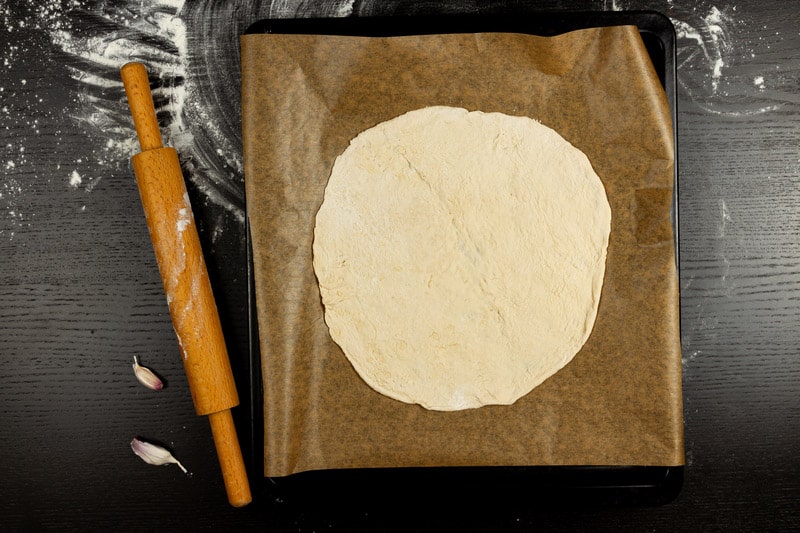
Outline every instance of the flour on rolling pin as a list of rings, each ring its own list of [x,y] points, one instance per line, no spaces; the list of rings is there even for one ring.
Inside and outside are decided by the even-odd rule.
[[[188,357],[188,352],[184,347],[180,332],[185,330],[186,315],[192,313],[194,306],[194,299],[199,291],[200,278],[201,274],[196,266],[190,269],[191,280],[188,297],[183,300],[181,304],[175,303],[175,291],[179,290],[181,279],[186,271],[186,246],[183,233],[194,223],[193,214],[188,193],[183,193],[182,202],[177,210],[175,226],[175,237],[172,247],[176,255],[176,261],[172,266],[171,272],[164,272],[164,283],[167,302],[176,321],[180,322],[180,326],[175,326],[175,333],[184,358]],[[201,335],[199,331],[193,328],[192,335]]]
[[[191,226],[194,221],[191,204],[188,193],[184,193],[182,206],[177,211],[175,226],[175,240],[172,247],[175,252],[177,260],[173,266],[173,271],[165,274],[164,287],[167,298],[167,303],[170,307],[175,321],[179,323],[175,327],[175,333],[184,358],[188,357],[189,353],[184,347],[181,332],[186,331],[187,327],[191,327],[190,333],[195,337],[203,334],[196,329],[196,325],[192,326],[186,326],[186,317],[194,311],[194,300],[199,291],[200,277],[204,274],[193,264],[189,274],[191,281],[188,293],[183,299],[175,300],[175,291],[180,290],[181,282],[181,277],[186,270],[186,246],[183,233]]]
[[[193,222],[193,216],[190,201],[187,192],[184,196],[184,206],[178,212],[178,218],[176,227],[178,232],[181,233]]]

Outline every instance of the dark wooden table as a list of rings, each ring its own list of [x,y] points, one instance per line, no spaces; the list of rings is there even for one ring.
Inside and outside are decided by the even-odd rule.
[[[340,1],[223,2],[139,1],[60,2],[11,0],[0,5],[0,437],[0,530],[252,529],[314,531],[332,529],[378,531],[403,523],[413,530],[532,530],[536,529],[777,531],[800,529],[800,81],[800,3],[796,0],[717,2],[690,0],[508,2]],[[551,506],[532,501],[505,509],[443,508],[426,518],[412,507],[375,511],[357,499],[337,508],[292,506],[254,478],[256,501],[244,510],[228,507],[207,422],[194,413],[128,157],[137,150],[117,71],[129,59],[147,60],[156,83],[156,100],[167,141],[180,151],[241,392],[247,397],[249,368],[245,225],[239,107],[238,36],[252,22],[267,17],[403,15],[418,13],[500,13],[512,6],[520,12],[542,9],[590,10],[655,9],[670,17],[677,29],[681,304],[687,468],[682,491],[673,502],[658,506],[606,505]],[[134,435],[156,440],[167,446],[190,471],[145,465],[128,448]],[[134,381],[131,365],[134,356],[166,378],[167,388],[157,393]],[[236,415],[244,440],[249,440],[249,421],[260,414],[245,402]]]

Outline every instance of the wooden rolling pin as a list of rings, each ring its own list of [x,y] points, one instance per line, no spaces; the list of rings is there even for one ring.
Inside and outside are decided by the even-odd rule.
[[[231,412],[239,402],[218,314],[177,153],[173,148],[163,147],[146,69],[141,63],[128,63],[122,67],[121,74],[142,152],[133,156],[132,161],[174,328],[180,348],[196,412],[203,417],[208,415],[229,501],[235,507],[247,505],[252,499],[246,471]]]

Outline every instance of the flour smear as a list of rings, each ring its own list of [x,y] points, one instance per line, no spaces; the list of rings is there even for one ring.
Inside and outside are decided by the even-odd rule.
[[[737,10],[736,6],[717,7],[713,5],[705,9],[696,8],[691,11],[681,11],[676,8],[669,11],[677,36],[678,82],[683,90],[698,107],[712,114],[731,116],[750,116],[777,110],[781,104],[765,101],[753,94],[752,85],[761,90],[765,89],[767,82],[763,73],[753,73],[757,63],[756,55],[748,38],[748,22]],[[759,35],[766,28],[758,28]]]
[[[190,192],[207,207],[205,225],[214,243],[232,223],[241,235],[245,219],[244,180],[237,101],[239,93],[237,71],[238,34],[252,22],[265,17],[344,16],[353,15],[355,0],[338,0],[312,3],[295,0],[225,2],[187,2],[183,0],[66,0],[19,0],[12,6],[0,0],[0,23],[7,45],[0,52],[0,67],[6,75],[0,87],[0,128],[14,131],[0,161],[1,180],[0,185],[0,235],[13,238],[16,231],[29,227],[34,216],[30,209],[38,187],[54,186],[74,195],[90,193],[111,176],[131,176],[130,159],[139,149],[119,74],[120,67],[131,60],[146,64],[165,144],[177,149]],[[31,135],[40,135],[40,121],[55,126],[56,144],[77,142],[85,147],[83,160],[72,159],[63,151],[53,150],[53,160],[46,163],[25,157],[25,145]],[[70,79],[28,80],[24,74],[30,58],[45,59],[58,73],[66,70]],[[61,110],[50,107],[36,91],[39,86],[67,102]],[[45,117],[35,117],[37,108],[50,109]],[[13,106],[5,96],[14,96]]]
[[[72,3],[69,10],[63,10],[50,33],[51,40],[67,57],[67,68],[80,89],[77,96],[78,106],[72,120],[104,137],[103,154],[95,163],[120,168],[127,168],[130,157],[139,151],[119,74],[120,67],[129,61],[140,61],[147,66],[165,144],[177,150],[186,175],[205,202],[223,209],[236,224],[244,223],[244,203],[242,187],[231,186],[230,180],[241,182],[241,155],[236,151],[219,149],[213,156],[223,158],[229,168],[225,174],[216,170],[222,165],[208,160],[209,154],[196,146],[194,129],[214,130],[216,124],[210,119],[197,124],[187,122],[187,114],[196,103],[199,87],[193,82],[194,76],[190,71],[189,37],[186,23],[181,16],[185,0],[158,0],[154,2],[108,2],[98,7],[91,7],[92,22],[84,24],[81,15],[88,5]],[[202,110],[194,109],[193,116],[209,115]],[[89,181],[87,188],[97,186],[96,180]],[[213,228],[213,235],[219,235],[221,228]]]
[[[683,92],[698,107],[711,114],[735,117],[756,115],[776,110],[781,104],[765,100],[763,92],[770,84],[766,76],[770,69],[758,65],[758,59],[752,47],[754,39],[761,40],[768,31],[766,26],[754,27],[748,17],[738,11],[735,4],[715,5],[708,2],[676,2],[672,0],[664,0],[648,2],[617,0],[602,0],[602,9],[616,11],[650,9],[663,13],[669,17],[675,29],[677,38],[677,50],[678,82]],[[752,90],[753,84],[760,90],[754,95]]]

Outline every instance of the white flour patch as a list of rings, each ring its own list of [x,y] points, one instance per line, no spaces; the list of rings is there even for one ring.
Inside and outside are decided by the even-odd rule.
[[[177,228],[176,228],[179,233],[182,233],[191,223],[191,216],[186,208],[179,209],[179,216],[176,224]]]
[[[186,229],[193,221],[193,217],[190,204],[190,200],[187,193],[184,196],[184,207],[180,208],[178,212],[178,218],[176,224],[176,228],[179,233],[183,233]]]
[[[691,40],[695,41],[696,45],[704,49],[705,47],[703,37],[698,30],[691,26],[687,23],[682,21],[673,19],[672,22],[676,32],[677,39],[682,40]]]
[[[347,0],[338,7],[335,15],[341,17],[348,16],[352,14],[355,0]]]
[[[73,170],[69,177],[69,183],[70,187],[74,189],[79,187],[82,182],[82,178],[80,174],[79,174],[77,170]]]
[[[713,6],[703,19],[706,25],[715,53],[713,60],[712,80],[713,90],[716,91],[719,84],[719,80],[722,75],[722,69],[725,65],[724,55],[731,50],[728,41],[728,30],[727,26],[731,19],[715,6]]]

